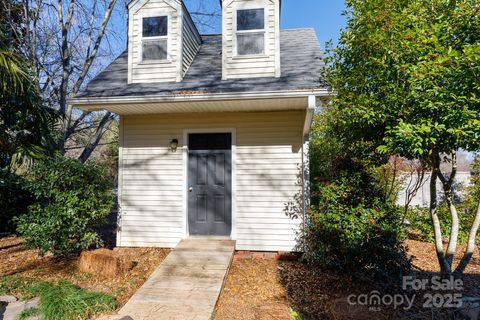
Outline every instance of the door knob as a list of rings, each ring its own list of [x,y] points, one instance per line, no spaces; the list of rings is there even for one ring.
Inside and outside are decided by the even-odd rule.
[[[193,188],[191,187],[189,187],[188,191],[191,192],[193,191]]]

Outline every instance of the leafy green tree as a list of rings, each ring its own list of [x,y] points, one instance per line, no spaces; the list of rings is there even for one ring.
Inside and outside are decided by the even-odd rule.
[[[432,171],[430,186],[431,192],[430,215],[435,237],[437,256],[443,273],[451,273],[458,235],[458,216],[453,201],[452,185],[456,174],[455,158],[457,150],[479,151],[480,144],[480,2],[468,0],[347,0],[348,27],[342,34],[339,46],[332,52],[328,77],[338,94],[332,103],[338,114],[338,123],[342,127],[340,139],[351,144],[366,142],[382,154],[403,156],[409,159],[419,159],[430,167]],[[437,212],[437,178],[442,182],[452,219],[452,230],[447,251],[443,250],[441,225]],[[462,273],[471,256],[470,246],[456,271]],[[447,176],[439,169],[443,160],[449,161],[452,165],[451,175]],[[479,225],[473,224],[471,235],[474,242]]]
[[[401,212],[395,204],[397,185],[394,164],[389,162],[388,156],[379,153],[371,141],[361,140],[354,141],[346,139],[350,134],[348,124],[342,119],[343,113],[333,105],[327,105],[314,119],[311,132],[310,141],[311,204],[305,227],[299,235],[299,245],[304,254],[304,260],[313,265],[334,270],[364,279],[379,280],[387,284],[394,284],[412,265],[407,256],[404,244],[405,234],[403,229]]]

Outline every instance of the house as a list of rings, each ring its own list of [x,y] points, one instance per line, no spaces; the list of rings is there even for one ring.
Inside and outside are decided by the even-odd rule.
[[[314,29],[280,30],[281,0],[222,0],[222,35],[203,35],[199,33],[185,5],[180,0],[135,0],[129,4],[128,49],[90,83],[84,91],[69,101],[73,106],[86,110],[108,110],[120,115],[119,208],[118,246],[151,246],[173,248],[181,239],[197,236],[227,237],[236,240],[236,250],[275,251],[292,251],[296,244],[296,234],[300,229],[308,195],[308,137],[314,110],[327,100],[331,91],[320,75],[325,63]],[[295,221],[284,213],[287,207],[300,213]]]
[[[397,205],[404,206],[409,202],[409,207],[429,208],[431,199],[430,187],[431,171],[425,172],[423,180],[416,173],[412,174],[408,173],[402,174],[400,188],[397,199]],[[468,187],[472,186],[472,179],[473,175],[471,171],[460,171],[456,173],[455,182],[453,186],[455,193],[455,200],[461,202],[468,194]],[[445,199],[445,195],[443,190],[443,186],[440,180],[438,180],[436,185],[437,191],[437,200],[439,203],[443,203]],[[447,172],[446,175],[448,176],[451,174]],[[418,189],[414,188],[418,185]]]

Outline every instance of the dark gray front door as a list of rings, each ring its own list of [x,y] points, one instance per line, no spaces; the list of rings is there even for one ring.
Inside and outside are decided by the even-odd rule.
[[[188,200],[188,213],[189,235],[212,235],[229,236],[231,232],[231,133],[217,133],[215,134],[189,134],[189,143],[188,176],[189,185]]]

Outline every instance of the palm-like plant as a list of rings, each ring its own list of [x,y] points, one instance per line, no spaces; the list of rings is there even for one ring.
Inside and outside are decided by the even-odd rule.
[[[43,105],[29,64],[17,49],[12,47],[12,43],[19,43],[6,36],[6,30],[14,25],[10,20],[0,16],[0,168],[11,167],[22,163],[26,160],[37,159],[47,154],[53,147],[53,138],[54,128],[57,118],[54,112]],[[19,34],[10,32],[10,34]]]

